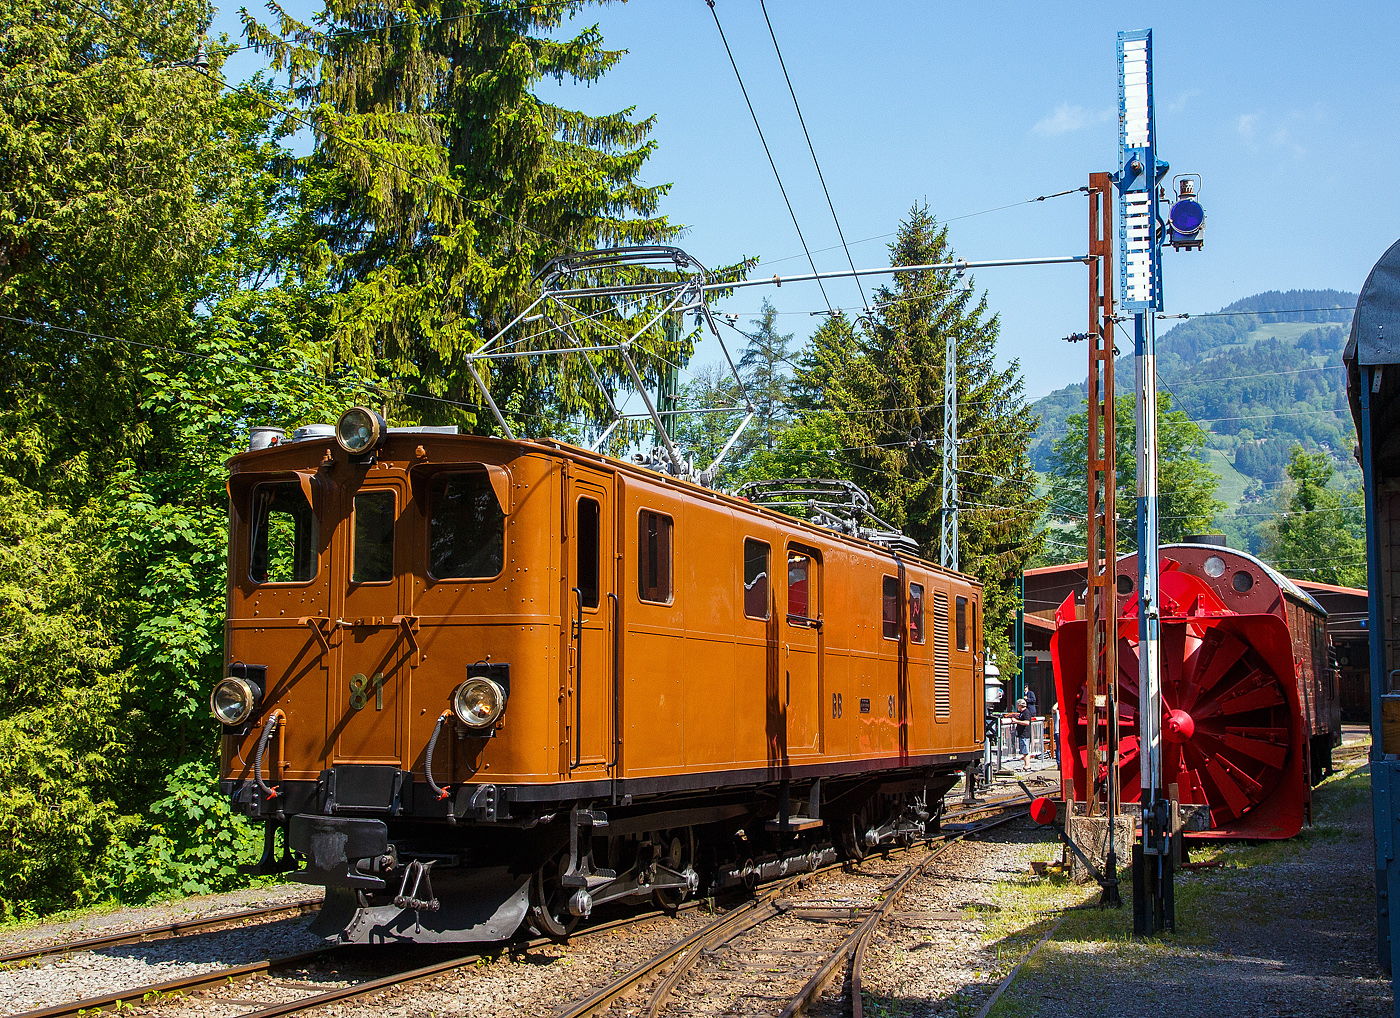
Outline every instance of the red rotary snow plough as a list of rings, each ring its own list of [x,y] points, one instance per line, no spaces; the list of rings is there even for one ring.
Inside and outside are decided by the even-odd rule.
[[[1225,838],[1289,838],[1310,818],[1310,785],[1331,769],[1331,749],[1340,733],[1335,677],[1327,666],[1325,611],[1299,587],[1253,556],[1211,545],[1164,546],[1161,568],[1163,787],[1176,785],[1180,803],[1209,806],[1209,826],[1194,836]],[[1073,593],[1059,607],[1051,649],[1061,715],[1061,771],[1081,799],[1087,786],[1086,623]],[[1135,555],[1119,559],[1118,681],[1119,751],[1122,802],[1136,802],[1140,797],[1137,559]],[[1097,782],[1104,782],[1107,768],[1101,767]]]

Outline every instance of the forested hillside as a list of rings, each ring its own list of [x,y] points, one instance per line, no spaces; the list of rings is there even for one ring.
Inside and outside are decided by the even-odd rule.
[[[1332,290],[1268,291],[1230,304],[1218,312],[1181,321],[1158,335],[1159,392],[1207,432],[1204,456],[1221,481],[1217,496],[1230,508],[1215,521],[1239,546],[1258,552],[1264,545],[1263,527],[1279,508],[1278,499],[1289,486],[1288,467],[1293,446],[1326,454],[1334,469],[1334,487],[1353,486],[1360,476],[1352,455],[1355,434],[1347,407],[1341,357],[1356,295]],[[1083,383],[1054,391],[1034,404],[1042,417],[1031,452],[1037,470],[1050,470],[1054,442],[1065,435],[1070,416],[1082,411],[1086,389]],[[1135,383],[1130,322],[1118,331],[1115,380],[1119,393],[1132,393]],[[1172,320],[1159,320],[1159,330]]]

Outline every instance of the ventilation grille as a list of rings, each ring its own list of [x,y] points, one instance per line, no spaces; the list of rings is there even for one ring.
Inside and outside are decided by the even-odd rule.
[[[948,639],[949,623],[948,596],[935,590],[933,597],[934,663],[935,720],[946,721],[950,716],[950,692]]]

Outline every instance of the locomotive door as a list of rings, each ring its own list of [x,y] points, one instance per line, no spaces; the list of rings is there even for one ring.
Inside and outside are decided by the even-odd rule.
[[[406,492],[402,484],[379,479],[361,486],[349,497],[348,515],[341,525],[335,561],[340,564],[334,581],[343,594],[339,625],[340,634],[329,702],[336,722],[332,734],[335,762],[402,765],[400,704],[416,647],[404,573],[396,564],[407,552]]]
[[[614,644],[617,616],[615,538],[612,509],[613,483],[612,475],[574,466],[570,472],[566,510],[565,533],[570,537],[565,547],[567,570],[566,635],[568,639],[567,676],[569,752],[570,770],[607,770],[612,737],[615,657]]]
[[[820,556],[812,549],[793,544],[787,550],[787,611],[783,626],[783,685],[780,690],[786,704],[787,748],[790,757],[821,753],[822,622],[822,568]]]

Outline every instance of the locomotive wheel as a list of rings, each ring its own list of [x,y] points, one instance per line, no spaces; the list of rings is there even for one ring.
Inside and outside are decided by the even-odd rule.
[[[851,813],[837,821],[836,837],[843,856],[850,861],[858,863],[866,857],[868,850],[865,840],[865,834],[871,825],[869,821],[871,806],[867,801]]]
[[[661,838],[658,849],[660,863],[670,869],[679,872],[694,864],[695,850],[694,832],[691,828],[666,831]],[[653,900],[658,907],[669,910],[675,910],[689,895],[689,889],[678,890],[668,888],[653,890]]]
[[[529,886],[529,905],[528,920],[533,930],[539,935],[564,940],[578,924],[580,917],[573,915],[567,906],[572,892],[560,884],[560,877],[566,865],[563,858],[556,858],[545,863],[532,877]]]

